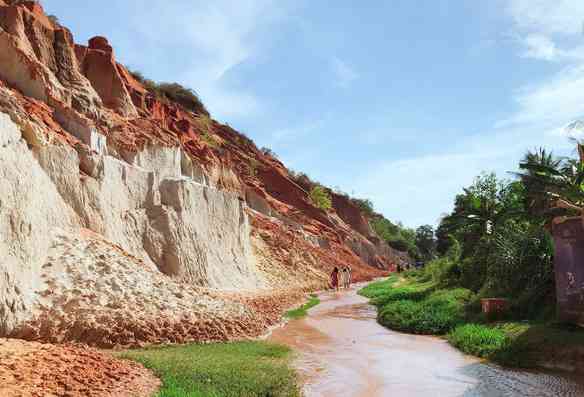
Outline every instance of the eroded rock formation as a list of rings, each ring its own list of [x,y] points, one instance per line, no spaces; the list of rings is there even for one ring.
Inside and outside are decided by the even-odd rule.
[[[0,334],[35,340],[87,342],[99,346],[136,345],[145,343],[217,340],[258,335],[279,321],[282,310],[302,298],[302,293],[325,287],[332,266],[350,264],[357,280],[379,276],[400,254],[378,240],[359,208],[341,196],[333,195],[333,210],[324,211],[313,206],[305,189],[292,180],[283,164],[258,150],[252,141],[231,128],[168,101],[162,101],[143,87],[114,57],[114,50],[104,37],[95,37],[85,46],[75,44],[71,32],[48,19],[37,2],[0,2],[0,250]]]

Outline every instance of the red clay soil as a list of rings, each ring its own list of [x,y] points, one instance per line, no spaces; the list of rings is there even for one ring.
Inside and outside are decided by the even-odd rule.
[[[100,397],[109,396],[121,397],[128,396],[137,397],[153,395],[160,386],[160,381],[148,370],[136,363],[124,360],[116,359],[109,355],[86,347],[50,345],[11,339],[0,339],[0,397],[12,397],[91,396]]]

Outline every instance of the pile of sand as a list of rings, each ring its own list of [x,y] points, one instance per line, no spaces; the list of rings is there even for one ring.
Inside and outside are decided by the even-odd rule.
[[[58,343],[77,341],[104,348],[120,348],[142,346],[146,344],[221,341],[258,336],[280,320],[281,312],[288,306],[302,299],[301,294],[272,293],[256,294],[238,294],[215,291],[186,284],[165,275],[95,234],[88,231],[80,234],[60,230],[42,268],[43,286],[36,293],[34,315],[20,328],[11,334],[12,337],[28,340]]]
[[[0,395],[4,397],[29,396],[35,397],[68,396],[122,397],[127,396],[137,397],[153,395],[160,386],[160,382],[151,372],[140,365],[129,361],[116,359],[108,355],[89,348],[82,347],[49,345],[12,339],[0,339]]]

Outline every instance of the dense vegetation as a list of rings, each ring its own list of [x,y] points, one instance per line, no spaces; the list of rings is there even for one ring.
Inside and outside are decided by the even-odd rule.
[[[400,280],[396,277],[370,285],[360,292],[378,306],[378,321],[387,327],[411,333],[446,334],[449,342],[467,353],[491,359],[503,364],[527,366],[545,358],[545,352],[562,349],[584,343],[584,332],[578,329],[555,324],[555,294],[553,263],[554,246],[547,227],[555,215],[579,215],[584,201],[584,149],[578,145],[580,159],[558,158],[542,149],[527,153],[520,163],[520,172],[515,173],[515,180],[500,180],[493,174],[482,174],[455,199],[453,212],[443,218],[435,234],[425,227],[417,232],[418,250],[422,247],[437,256],[422,269],[409,271]],[[480,299],[493,297],[508,298],[511,308],[496,324],[488,321],[481,312]]]
[[[209,115],[209,113],[196,92],[193,89],[187,88],[177,83],[160,82],[160,83],[154,81],[146,78],[138,71],[129,70],[130,74],[150,92],[162,100],[169,100],[177,103],[187,110],[191,111],[197,114]]]
[[[153,371],[163,382],[159,397],[191,396],[196,397],[237,396],[283,396],[300,396],[296,376],[289,364],[290,351],[287,347],[263,342],[238,342],[238,343],[174,346],[168,347],[155,347],[142,350],[134,350],[124,353],[122,357],[137,361]]]

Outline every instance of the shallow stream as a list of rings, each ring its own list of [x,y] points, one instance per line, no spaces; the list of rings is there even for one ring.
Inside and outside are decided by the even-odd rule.
[[[309,315],[303,319],[290,321],[287,325],[274,331],[269,340],[291,346],[297,353],[296,365],[304,383],[306,396],[332,397],[425,396],[584,396],[584,379],[570,378],[561,375],[503,369],[497,365],[486,364],[475,358],[463,355],[441,338],[403,334],[389,330],[376,323],[376,310],[357,294],[356,288],[342,292],[328,292],[320,295],[321,303],[309,311]]]

